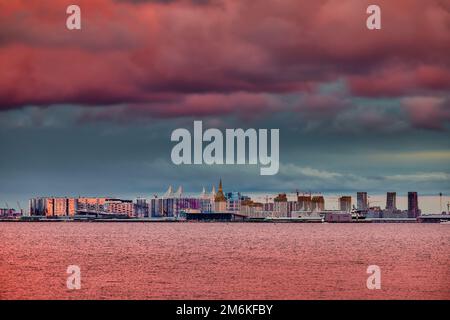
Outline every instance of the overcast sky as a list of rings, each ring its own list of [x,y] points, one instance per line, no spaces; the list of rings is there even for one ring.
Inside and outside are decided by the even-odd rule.
[[[125,0],[57,1],[0,1],[0,208],[6,200],[13,206],[33,196],[60,195],[150,196],[166,189],[168,185],[183,185],[186,191],[199,192],[204,185],[208,189],[222,177],[227,190],[285,192],[299,190],[341,194],[364,190],[373,193],[418,191],[422,194],[450,193],[450,9],[447,1],[377,1],[382,10],[382,30],[370,31],[365,27],[367,1],[264,1],[264,5],[251,1],[137,1]],[[259,166],[174,166],[170,159],[170,134],[175,128],[185,127],[192,131],[193,120],[202,120],[205,128],[280,128],[280,172],[274,176],[259,176]],[[65,28],[66,6],[78,2],[82,11],[82,31],[69,31]]]

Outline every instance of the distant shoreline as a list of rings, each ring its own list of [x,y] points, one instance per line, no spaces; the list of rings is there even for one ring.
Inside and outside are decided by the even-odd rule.
[[[18,219],[13,219],[1,218],[0,222],[17,223],[75,223],[79,222],[86,223],[301,223],[308,224],[315,223],[313,224],[322,223],[356,224],[379,223],[420,223],[420,221],[413,219],[385,219],[381,218],[377,219],[356,219],[349,221],[330,222],[318,220],[310,220],[291,218],[261,219],[253,218],[242,220],[222,220],[218,219],[206,220],[168,219],[167,218],[157,219],[135,218],[123,219],[114,218],[106,219],[102,218],[70,219],[50,219],[46,218]],[[425,223],[442,223],[442,221],[428,221]]]

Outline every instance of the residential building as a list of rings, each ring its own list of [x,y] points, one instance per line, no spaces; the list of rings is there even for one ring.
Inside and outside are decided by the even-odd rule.
[[[367,210],[368,206],[368,197],[367,192],[357,192],[357,209],[363,211]]]
[[[339,207],[341,211],[346,212],[351,212],[352,208],[351,204],[352,200],[351,196],[343,196],[339,198]]]

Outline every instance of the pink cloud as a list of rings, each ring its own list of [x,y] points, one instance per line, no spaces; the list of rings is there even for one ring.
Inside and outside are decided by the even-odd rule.
[[[65,30],[65,8],[74,1],[42,0],[38,2],[23,0],[2,1],[0,15],[0,110],[32,105],[45,106],[55,104],[108,105],[129,104],[129,112],[145,112],[161,117],[176,117],[188,115],[251,114],[274,107],[267,97],[273,94],[310,92],[320,84],[341,79],[348,82],[353,94],[365,96],[392,96],[441,94],[450,88],[450,14],[443,1],[377,1],[382,8],[382,31],[368,31],[365,26],[366,8],[372,2],[356,0],[345,1],[331,0],[326,1],[268,0],[263,3],[249,1],[156,1],[78,0],[82,10],[82,32]],[[338,108],[342,102],[332,101],[333,97],[317,97],[306,104],[324,112]]]
[[[412,98],[405,98],[402,100],[402,104],[409,116],[413,125],[420,128],[439,130],[443,129],[444,124],[450,121],[450,105],[449,101],[443,98],[429,97],[414,97]]]
[[[356,95],[377,97],[378,96],[389,96],[393,97],[417,93],[422,93],[427,91],[444,92],[450,89],[450,69],[441,68],[435,65],[420,65],[413,67],[390,65],[380,70],[367,75],[358,75],[349,77],[349,82],[351,90]]]
[[[88,110],[82,114],[80,121],[109,121],[111,120],[120,122],[132,119],[146,118],[150,117],[155,118],[194,117],[219,117],[234,114],[243,119],[252,119],[280,109],[281,105],[279,100],[267,94],[260,94],[239,92],[231,94],[199,94],[185,95],[181,99],[174,101],[168,101],[152,103],[136,103],[108,110],[104,109],[93,110]]]

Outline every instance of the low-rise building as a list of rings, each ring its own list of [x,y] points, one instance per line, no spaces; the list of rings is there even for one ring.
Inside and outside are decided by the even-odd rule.
[[[327,222],[338,222],[336,223],[345,222],[350,222],[352,221],[352,217],[351,213],[344,211],[329,211],[325,213],[325,216],[324,221]]]

